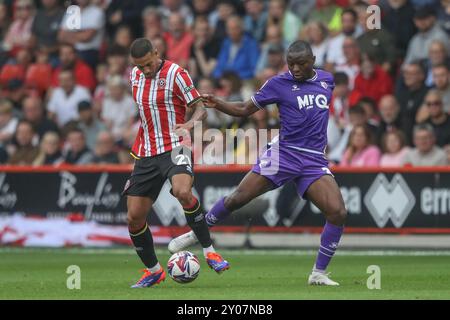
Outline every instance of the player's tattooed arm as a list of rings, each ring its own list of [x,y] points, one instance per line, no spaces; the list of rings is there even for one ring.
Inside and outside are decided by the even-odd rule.
[[[250,100],[243,102],[227,102],[213,95],[208,94],[204,94],[202,97],[205,103],[206,107],[214,108],[227,114],[234,116],[241,117],[245,117],[250,115],[254,113],[260,109]]]

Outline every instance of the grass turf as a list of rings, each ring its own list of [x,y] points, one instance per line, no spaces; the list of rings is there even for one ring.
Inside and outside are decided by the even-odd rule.
[[[165,282],[155,287],[146,289],[132,289],[128,288],[140,277],[139,269],[143,267],[132,249],[111,250],[73,249],[0,249],[0,299],[240,299],[412,299],[450,299],[450,254],[415,255],[411,254],[387,255],[374,255],[354,254],[342,252],[335,256],[329,268],[333,279],[341,283],[341,287],[312,287],[305,284],[315,257],[314,251],[221,251],[231,264],[231,269],[220,276],[211,271],[202,258],[202,267],[198,279],[189,284],[177,284],[168,277]],[[66,270],[69,265],[78,265],[81,270],[81,290],[69,290],[66,286],[67,275]],[[381,290],[369,290],[366,285],[369,275],[366,268],[370,265],[378,265],[381,269]],[[158,258],[165,264],[169,256],[166,250],[158,250]],[[198,250],[192,251],[200,256]]]

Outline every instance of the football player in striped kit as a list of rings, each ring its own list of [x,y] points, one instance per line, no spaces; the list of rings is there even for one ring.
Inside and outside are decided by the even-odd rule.
[[[127,196],[127,214],[130,237],[140,258],[146,267],[142,276],[132,288],[148,287],[159,283],[165,279],[165,272],[159,263],[154,250],[152,235],[147,223],[147,216],[165,181],[169,179],[172,185],[171,193],[177,198],[184,210],[187,222],[199,240],[208,265],[218,273],[228,270],[229,264],[213,248],[208,227],[205,220],[205,213],[199,201],[192,193],[193,175],[191,155],[182,144],[181,132],[191,130],[194,126],[195,121],[202,121],[207,115],[200,95],[194,86],[188,72],[173,62],[161,59],[149,39],[139,38],[132,43],[130,51],[131,59],[135,66],[131,71],[130,80],[133,98],[139,109],[141,123],[131,154],[135,159],[134,169],[124,188],[123,194]],[[190,120],[185,123],[185,114],[187,106],[195,110]]]

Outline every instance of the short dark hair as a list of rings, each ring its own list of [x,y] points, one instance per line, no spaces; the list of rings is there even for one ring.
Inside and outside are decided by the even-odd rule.
[[[341,16],[345,15],[343,14],[348,14],[352,15],[353,19],[356,20],[358,19],[358,15],[356,11],[354,9],[350,8],[346,8],[342,11]]]
[[[356,114],[366,116],[366,113],[364,109],[361,105],[357,104],[355,105],[350,107],[349,111],[349,114]]]
[[[132,44],[131,45],[130,53],[133,58],[140,58],[153,51],[153,46],[149,39],[143,38],[139,38],[135,40],[134,40]]]
[[[335,85],[348,85],[349,83],[349,79],[347,74],[343,72],[337,72],[335,73],[334,74],[334,79]]]
[[[312,48],[308,42],[301,40],[297,40],[290,44],[290,45],[288,48],[288,53],[291,52],[295,52],[299,53],[300,52],[304,52],[308,53],[313,56]]]

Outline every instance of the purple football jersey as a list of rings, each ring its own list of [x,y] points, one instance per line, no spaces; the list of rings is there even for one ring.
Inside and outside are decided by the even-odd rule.
[[[327,128],[329,113],[329,107],[334,87],[334,81],[332,75],[328,72],[318,69],[314,69],[314,75],[311,79],[300,82],[295,79],[289,71],[271,78],[251,98],[254,104],[260,108],[270,104],[277,104],[279,111],[281,127],[279,141],[281,147],[287,147],[311,153],[320,154],[324,155],[327,144]]]

